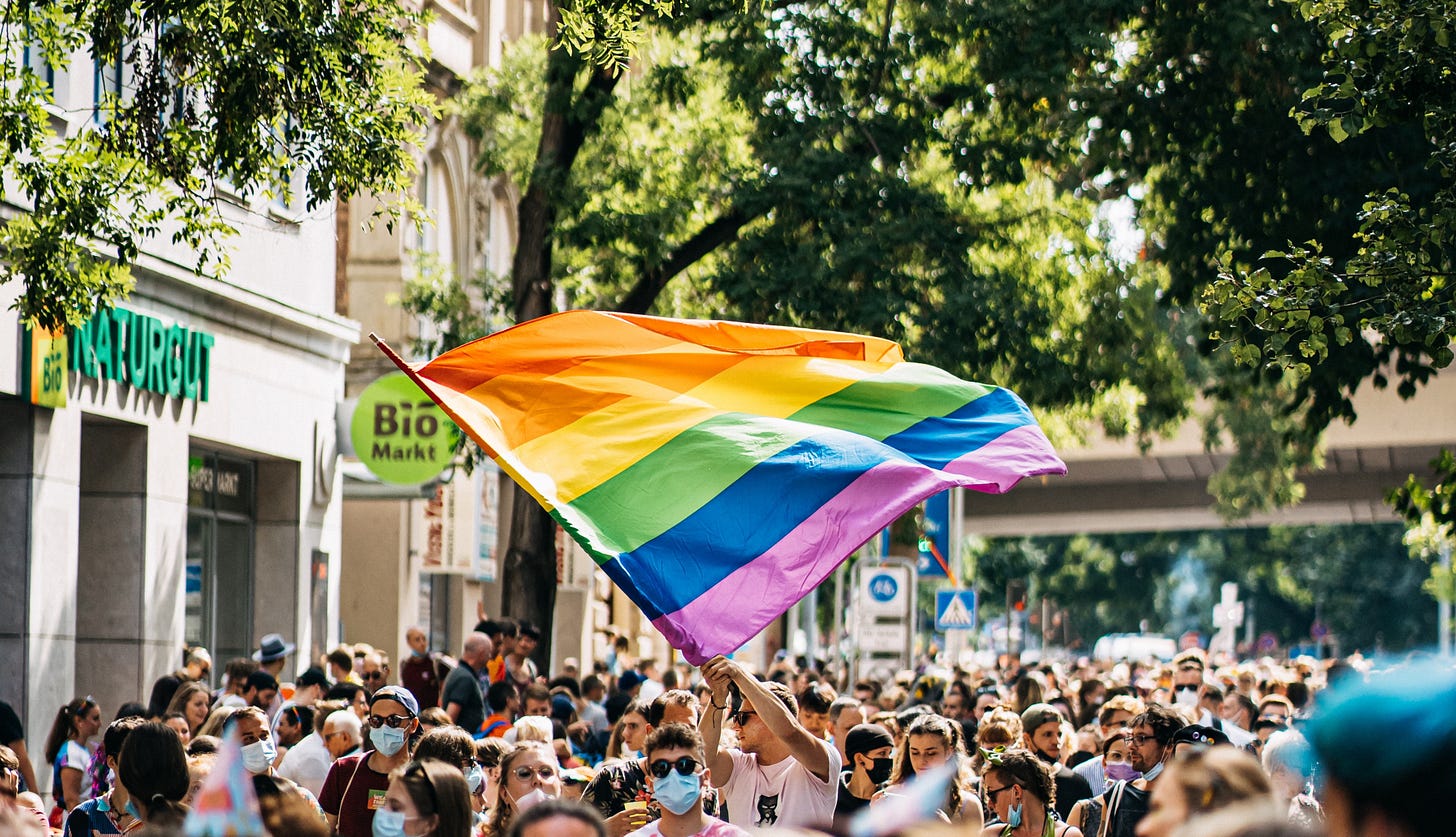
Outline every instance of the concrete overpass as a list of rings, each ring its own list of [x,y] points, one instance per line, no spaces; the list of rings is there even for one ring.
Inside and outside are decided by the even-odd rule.
[[[1080,448],[1058,448],[1068,467],[1068,476],[1027,480],[1005,496],[965,492],[965,533],[986,536],[1036,535],[1215,528],[1231,525],[1314,524],[1392,522],[1398,519],[1384,501],[1385,494],[1413,473],[1429,473],[1428,464],[1443,447],[1456,449],[1456,374],[1434,379],[1410,401],[1402,401],[1391,387],[1381,391],[1365,385],[1355,397],[1356,423],[1331,427],[1324,436],[1324,468],[1301,475],[1306,487],[1305,501],[1293,508],[1227,524],[1215,513],[1207,479],[1229,460],[1229,452],[1204,450],[1201,426],[1191,419],[1171,438],[1160,440],[1144,455],[1134,441],[1096,437]]]

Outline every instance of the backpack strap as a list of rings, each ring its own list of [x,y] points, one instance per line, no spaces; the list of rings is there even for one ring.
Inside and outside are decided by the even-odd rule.
[[[1125,780],[1117,782],[1107,796],[1107,801],[1104,807],[1102,818],[1098,832],[1098,837],[1109,837],[1111,830],[1111,822],[1118,810],[1127,784]]]

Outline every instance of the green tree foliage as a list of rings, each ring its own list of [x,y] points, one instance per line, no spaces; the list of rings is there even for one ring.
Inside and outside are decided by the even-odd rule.
[[[1332,421],[1351,418],[1351,384],[1401,355],[1362,340],[1330,341],[1328,357],[1308,368],[1248,371],[1209,334],[1260,308],[1232,301],[1223,283],[1203,295],[1220,273],[1253,273],[1266,252],[1313,239],[1341,266],[1360,252],[1358,211],[1372,192],[1422,193],[1427,144],[1419,128],[1391,122],[1344,140],[1303,129],[1293,114],[1322,75],[1325,31],[1283,0],[1215,0],[1211,3],[1150,5],[1121,0],[946,4],[893,0],[775,3],[753,9],[706,0],[674,9],[670,20],[650,18],[643,61],[628,74],[579,58],[559,39],[473,84],[465,101],[466,120],[487,150],[482,167],[521,186],[519,241],[507,296],[516,319],[547,313],[559,288],[569,304],[641,312],[701,314],[870,332],[901,340],[914,358],[1017,389],[1037,408],[1071,408],[1146,439],[1182,419],[1200,388],[1210,404],[1209,444],[1233,438],[1238,453],[1215,485],[1229,514],[1242,514],[1296,501],[1298,469],[1318,462],[1318,435]],[[1112,258],[1103,210],[1111,200],[1130,201],[1147,242],[1136,260]]]
[[[965,174],[965,134],[991,130],[972,100],[985,85],[967,41],[969,6],[863,0],[853,3],[780,4],[746,13],[734,3],[699,3],[658,24],[631,76],[580,58],[562,42],[518,44],[504,65],[472,82],[462,98],[466,127],[482,141],[482,171],[511,179],[520,191],[517,246],[505,301],[517,321],[549,312],[558,287],[571,305],[668,314],[700,314],[876,333],[903,341],[913,357],[970,377],[1010,385],[1039,407],[1103,408],[1117,431],[1150,434],[1181,418],[1191,391],[1156,302],[1161,274],[1107,258],[1104,238],[1092,230],[1094,207],[1035,172],[997,183],[980,184]],[[550,612],[553,586],[543,573],[551,523],[524,494],[516,494],[530,512],[513,516],[512,546],[502,564],[506,601],[526,613]]]
[[[983,544],[976,559],[980,573],[977,584],[990,613],[1002,613],[1001,599],[1007,580],[1030,577],[1032,599],[1047,598],[1068,615],[1067,637],[1085,649],[1104,633],[1137,631],[1145,619],[1151,631],[1177,635],[1187,630],[1212,633],[1212,609],[1222,582],[1236,581],[1260,632],[1271,631],[1284,645],[1306,643],[1315,618],[1327,626],[1345,651],[1383,649],[1400,650],[1429,644],[1434,635],[1435,603],[1422,588],[1427,572],[1423,561],[1412,560],[1403,544],[1400,525],[1374,525],[1296,527],[991,540]]]
[[[1004,66],[1063,66],[1059,83],[1030,84],[1020,106],[1006,108],[1007,130],[1026,138],[1027,150],[1057,167],[1066,187],[1102,197],[1128,196],[1135,201],[1138,224],[1147,236],[1143,257],[1169,270],[1167,305],[1190,316],[1197,302],[1207,319],[1187,331],[1190,345],[1205,357],[1196,374],[1210,405],[1210,441],[1230,437],[1238,454],[1211,487],[1224,499],[1224,512],[1238,514],[1279,506],[1298,499],[1297,469],[1317,464],[1318,438],[1330,422],[1354,418],[1350,397],[1356,385],[1400,354],[1366,340],[1332,340],[1321,362],[1296,369],[1240,370],[1240,352],[1216,352],[1220,339],[1251,317],[1298,305],[1277,295],[1237,296],[1216,277],[1254,272],[1266,253],[1295,241],[1320,240],[1333,263],[1342,264],[1359,253],[1359,210],[1369,194],[1398,186],[1414,194],[1423,188],[1426,149],[1419,132],[1404,124],[1382,125],[1341,144],[1324,132],[1306,133],[1290,112],[1301,106],[1305,89],[1320,82],[1326,44],[1322,28],[1284,0],[1219,0],[1200,4],[1091,4],[1080,10],[1060,5],[1029,4],[1046,12],[1055,5],[1062,38],[1033,38],[1011,12],[987,29]],[[1265,264],[1262,275],[1287,274],[1287,267]],[[1024,102],[1050,101],[1044,110]],[[1266,420],[1251,420],[1250,405]]]
[[[297,176],[304,205],[310,209],[354,192],[407,193],[414,169],[412,147],[421,143],[424,120],[435,105],[406,37],[421,21],[393,0],[358,0],[348,3],[241,0],[225,3],[184,0],[157,4],[107,0],[85,3],[56,3],[16,0],[0,6],[0,175],[6,183],[6,200],[26,209],[0,226],[0,280],[25,283],[18,305],[22,317],[48,327],[83,322],[96,308],[112,304],[130,289],[129,268],[148,241],[170,239],[194,252],[198,271],[223,272],[228,265],[222,241],[231,231],[220,211],[219,183],[245,198],[262,193],[289,201]],[[107,78],[120,74],[121,85],[95,104],[57,101],[47,75],[68,69],[72,55],[83,50],[96,58]]]
[[[1367,380],[1379,388],[1396,379],[1400,396],[1409,398],[1438,369],[1451,364],[1456,306],[1451,283],[1456,262],[1456,107],[1454,31],[1449,6],[1427,0],[1375,3],[1341,0],[1292,3],[1301,25],[1319,38],[1313,78],[1299,78],[1300,99],[1290,109],[1311,140],[1338,143],[1342,160],[1370,165],[1377,178],[1341,176],[1330,180],[1345,196],[1329,207],[1335,227],[1272,242],[1263,267],[1229,263],[1204,297],[1209,311],[1219,320],[1221,337],[1242,362],[1292,371],[1313,400],[1316,422],[1350,415],[1348,396]]]
[[[1332,207],[1354,231],[1295,236],[1264,255],[1271,262],[1254,270],[1228,263],[1204,296],[1209,311],[1219,320],[1222,338],[1242,363],[1278,370],[1314,395],[1313,429],[1334,417],[1352,416],[1348,397],[1366,382],[1383,389],[1393,378],[1406,399],[1453,359],[1451,343],[1456,333],[1456,236],[1456,48],[1456,28],[1447,5],[1426,0],[1374,3],[1346,0],[1316,0],[1297,4],[1298,15],[1320,35],[1321,76],[1306,84],[1291,113],[1312,138],[1327,136],[1358,161],[1375,142],[1376,160],[1395,176],[1365,185],[1358,202],[1346,200]],[[1449,453],[1432,463],[1432,475],[1414,476],[1390,498],[1412,527],[1411,540],[1419,551],[1438,529],[1449,539],[1454,468]],[[1451,584],[1437,569],[1435,582],[1450,596]]]
[[[572,306],[717,316],[869,332],[903,341],[913,356],[969,377],[1011,385],[1041,408],[1127,400],[1131,383],[1133,410],[1118,414],[1113,429],[1145,432],[1180,419],[1191,392],[1157,300],[1160,273],[1112,261],[1093,224],[1095,204],[1058,191],[1047,176],[1019,174],[1014,182],[978,186],[963,173],[965,123],[984,119],[964,112],[976,67],[960,42],[968,10],[933,3],[799,3],[756,15],[709,9],[676,18],[642,46],[642,68],[591,122],[573,167],[550,180],[556,216],[549,286],[562,288]],[[482,171],[507,177],[528,192],[541,170],[540,140],[556,56],[539,43],[518,43],[500,70],[483,74],[461,99],[467,128],[483,140]],[[573,88],[583,93],[565,110],[583,124],[595,70],[583,63]]]

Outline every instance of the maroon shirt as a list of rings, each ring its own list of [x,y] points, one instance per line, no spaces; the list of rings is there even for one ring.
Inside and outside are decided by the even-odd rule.
[[[366,764],[371,752],[366,752],[356,755],[343,757],[333,763],[318,796],[320,805],[326,813],[337,817],[337,833],[342,837],[372,837],[372,824],[374,811],[384,807],[384,799],[389,783],[389,776],[375,771]]]
[[[421,709],[439,706],[439,699],[442,680],[442,664],[431,655],[417,656],[411,654],[401,665],[401,684],[414,695]]]

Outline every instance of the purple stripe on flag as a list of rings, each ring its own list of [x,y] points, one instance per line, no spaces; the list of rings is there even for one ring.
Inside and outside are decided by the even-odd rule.
[[[961,481],[908,460],[888,460],[865,472],[771,547],[683,607],[653,620],[654,626],[695,666],[715,655],[735,650],[825,579],[849,553],[921,500]],[[794,586],[784,586],[793,579],[800,579]]]
[[[1003,493],[1008,491],[1024,477],[1067,473],[1066,466],[1055,453],[1037,425],[1031,424],[1009,430],[990,443],[947,464],[944,468],[945,472],[958,476],[956,483],[972,489],[990,493]]]

